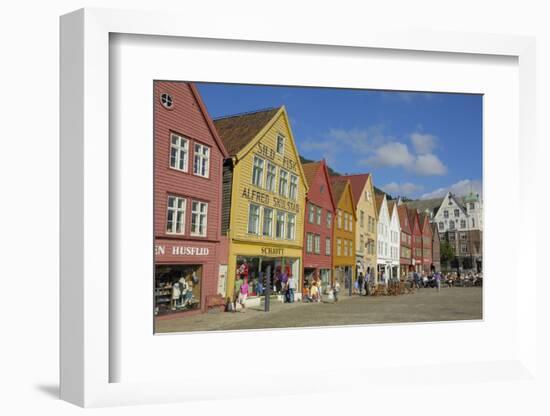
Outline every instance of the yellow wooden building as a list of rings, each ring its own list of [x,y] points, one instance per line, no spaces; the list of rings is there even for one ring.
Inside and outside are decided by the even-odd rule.
[[[222,232],[228,237],[228,250],[227,297],[235,296],[235,281],[238,275],[248,279],[250,299],[262,294],[268,275],[276,291],[279,287],[277,281],[290,274],[295,278],[297,298],[301,292],[305,197],[307,186],[285,107],[282,107],[220,118],[213,121],[230,156],[224,167],[222,217]]]
[[[355,239],[356,215],[355,204],[350,181],[346,180],[342,181],[334,178],[331,178],[334,201],[337,209],[334,227],[333,248],[333,269],[334,267],[333,279],[338,281],[340,285],[341,294],[350,294],[356,275]]]

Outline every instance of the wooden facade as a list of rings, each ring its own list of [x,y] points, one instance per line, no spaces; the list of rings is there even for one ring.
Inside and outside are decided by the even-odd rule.
[[[422,235],[422,270],[427,273],[429,273],[433,270],[432,251],[432,242],[433,234],[432,227],[430,221],[429,215],[423,213],[419,215],[419,222]]]
[[[408,210],[407,206],[403,204],[397,206],[401,229],[400,236],[400,256],[401,274],[400,279],[405,281],[408,277],[408,273],[412,270],[412,233]]]

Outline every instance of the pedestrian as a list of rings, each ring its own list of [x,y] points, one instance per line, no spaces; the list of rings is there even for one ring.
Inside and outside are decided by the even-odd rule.
[[[311,284],[310,295],[311,302],[317,302],[318,296],[318,288],[315,281]]]
[[[235,307],[234,305],[233,311],[236,312],[237,308],[237,304],[239,301],[240,293],[242,284],[244,283],[243,279],[239,275],[237,280],[235,281],[234,294],[234,300],[233,300]]]
[[[239,302],[242,308],[241,311],[245,313],[246,308],[245,304],[248,294],[249,287],[247,279],[246,281],[245,279],[240,287],[239,298]]]
[[[338,297],[340,290],[340,285],[338,281],[336,279],[334,285],[333,290],[334,302],[338,302]]]
[[[365,296],[367,296],[370,294],[369,291],[370,275],[370,271],[366,271],[368,272],[365,274],[364,282],[365,292]]]
[[[364,282],[364,277],[362,272],[359,272],[358,281],[358,294],[361,295],[362,293]]]
[[[294,303],[295,282],[295,281],[292,275],[290,275],[287,282],[288,290],[287,288],[288,294],[289,303]]]
[[[318,280],[315,283],[315,284],[317,288],[317,302],[321,302],[322,298],[322,285],[320,279],[316,279]]]
[[[420,277],[417,271],[414,271],[413,273],[413,277],[414,285],[416,288],[420,289]]]
[[[434,276],[435,282],[436,287],[438,292],[440,292],[441,282],[441,274],[438,272],[436,272]]]

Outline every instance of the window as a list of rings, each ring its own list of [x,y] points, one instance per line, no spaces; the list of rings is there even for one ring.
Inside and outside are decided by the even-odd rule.
[[[360,213],[360,227],[363,228],[364,228],[364,218],[365,214],[364,211],[361,210]]]
[[[332,213],[327,211],[326,220],[326,227],[329,228],[331,227],[332,223]]]
[[[306,236],[306,252],[308,253],[312,253],[313,251],[313,234],[309,233],[307,233]]]
[[[375,219],[373,217],[369,216],[369,232],[374,233],[375,229]]]
[[[439,225],[439,230],[443,230],[444,228],[444,224],[443,222],[439,222],[438,227]]]
[[[276,146],[276,152],[279,154],[283,155],[284,153],[285,137],[281,134],[280,133],[277,137]]]
[[[473,217],[472,220],[472,227],[475,227],[475,221]]]
[[[276,222],[276,238],[284,238],[285,224],[285,213],[281,211],[277,211]]]
[[[199,144],[195,144],[194,149],[194,169],[193,171],[194,175],[203,177],[208,178],[209,176],[209,164],[210,148],[206,146]]]
[[[281,169],[280,171],[279,182],[279,195],[287,197],[288,176],[288,172]]]
[[[287,225],[286,238],[290,240],[294,240],[295,238],[295,215],[293,214],[287,213]]]
[[[273,214],[273,209],[265,207],[263,209],[263,221],[262,234],[265,236],[271,237],[272,236]]]
[[[471,203],[469,204],[470,210],[474,210],[475,208],[475,203]]]
[[[311,224],[315,223],[314,222],[315,212],[315,208],[311,203],[309,204],[308,205],[308,222]]]
[[[446,210],[444,210],[443,215],[444,213],[444,218],[449,218],[449,212]]]
[[[361,253],[364,252],[364,236],[362,233],[360,236],[360,248],[359,250]]]
[[[167,217],[167,221],[166,232],[170,234],[184,234],[185,230],[185,219],[186,199],[184,198],[173,196],[168,196]]]
[[[454,241],[455,239],[455,234],[454,232],[450,232],[449,235],[449,239],[450,241]]]
[[[267,165],[266,186],[267,191],[275,192],[275,186],[276,170],[276,166],[271,163],[268,162]]]
[[[342,212],[343,211],[339,210],[337,212],[337,225],[338,229],[341,229],[342,227]]]
[[[461,243],[461,253],[467,253],[468,251],[467,244],[465,243]]]
[[[455,209],[454,212],[454,217],[457,218],[460,216],[460,213],[458,209]]]
[[[289,198],[295,200],[297,199],[298,183],[298,177],[294,175],[290,175],[290,181],[289,194]]]
[[[348,231],[348,213],[346,212],[344,212],[344,230]]]
[[[188,158],[188,140],[183,137],[179,136],[175,134],[171,134],[170,162],[170,167],[176,169],[187,172]]]
[[[322,208],[318,207],[316,209],[316,223],[317,225],[321,225],[322,212]]]
[[[259,230],[258,231],[259,225],[260,212],[260,208],[259,206],[254,204],[250,204],[249,208],[248,227],[248,233],[253,234],[258,234]]]
[[[463,240],[467,240],[467,234],[465,233],[460,233],[460,239]]]
[[[341,239],[338,238],[336,244],[336,248],[337,256],[341,256]]]
[[[348,240],[344,240],[344,256],[348,256]]]
[[[167,93],[162,93],[160,96],[160,100],[162,105],[166,108],[168,109],[172,109],[173,105],[173,98]]]
[[[325,255],[330,256],[331,252],[331,239],[328,237],[327,236],[325,243]]]
[[[449,223],[449,228],[452,230],[456,229],[455,228],[455,224],[453,220],[452,219]]]
[[[207,216],[208,204],[204,202],[196,201],[192,201],[192,208],[191,231],[191,235],[196,236],[206,236],[207,224]]]
[[[320,254],[320,239],[321,241],[320,235],[316,234],[314,237],[314,250],[315,254]]]
[[[370,190],[366,190],[368,191],[365,191],[365,199],[367,202],[371,202],[371,194]]]
[[[255,156],[253,164],[252,181],[253,184],[258,187],[262,187],[263,178],[264,164],[264,160],[260,158]]]
[[[460,228],[462,229],[466,228],[466,220],[460,220]]]

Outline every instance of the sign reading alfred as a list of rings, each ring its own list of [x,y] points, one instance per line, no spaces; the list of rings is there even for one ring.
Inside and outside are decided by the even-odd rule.
[[[176,246],[171,246],[167,251],[166,246],[162,245],[155,245],[155,256],[162,256],[167,254],[174,256],[205,256],[209,255],[209,247]]]
[[[254,202],[260,203],[264,205],[271,205],[275,208],[292,211],[298,213],[300,209],[299,204],[293,201],[287,200],[280,198],[276,197],[272,197],[267,193],[255,190],[248,187],[243,187],[241,195],[244,198]]]

